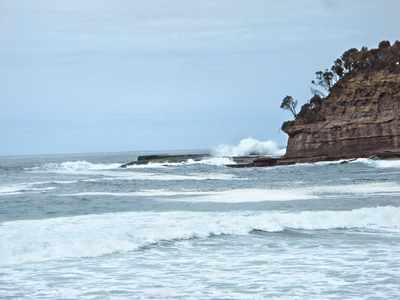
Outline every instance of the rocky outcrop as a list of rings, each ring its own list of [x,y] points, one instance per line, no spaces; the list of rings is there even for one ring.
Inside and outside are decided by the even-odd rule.
[[[396,41],[392,46],[388,41],[382,41],[377,49],[368,50],[365,46],[359,50],[353,48],[348,50],[336,61],[330,70],[317,72],[317,81],[312,83],[320,85],[330,91],[327,97],[315,96],[306,104],[302,107],[295,120],[285,122],[282,126],[282,130],[289,135],[286,155],[279,158],[256,156],[246,156],[233,158],[235,163],[229,167],[252,167],[286,165],[292,164],[366,157],[387,159],[394,158],[400,158],[400,41]],[[208,155],[194,155],[156,156],[139,157],[137,161],[122,165],[125,167],[131,164],[145,164],[151,162],[181,162],[189,159],[200,160]],[[281,108],[290,108],[295,116],[295,111],[291,96],[286,96],[287,103],[282,103]]]
[[[333,86],[329,95],[324,99],[314,99],[303,107],[295,120],[283,123],[282,130],[289,136],[285,160],[307,161],[341,159],[359,157],[382,156],[390,157],[392,152],[395,157],[400,151],[400,48],[396,48],[389,48],[390,56],[385,63],[385,56],[376,49],[365,52],[366,54],[375,53],[376,62],[370,58],[369,64],[348,73]]]

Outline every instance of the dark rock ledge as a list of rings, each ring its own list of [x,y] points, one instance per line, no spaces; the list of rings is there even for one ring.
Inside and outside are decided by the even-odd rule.
[[[198,154],[186,154],[174,155],[168,154],[162,155],[164,154],[156,155],[146,155],[138,156],[137,160],[126,163],[120,166],[121,168],[125,168],[132,165],[143,165],[151,163],[180,163],[185,162],[191,160],[195,161],[199,161],[204,159],[210,157],[210,154],[206,153],[202,153]]]

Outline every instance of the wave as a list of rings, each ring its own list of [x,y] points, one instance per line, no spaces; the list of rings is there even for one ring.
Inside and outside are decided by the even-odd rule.
[[[260,141],[256,139],[249,137],[251,138],[246,138],[241,140],[238,145],[220,145],[216,147],[213,151],[214,156],[221,157],[243,156],[250,155],[265,155],[280,156],[284,155],[286,150],[279,148],[276,142],[268,140],[269,141]]]
[[[136,167],[130,167],[126,169],[120,169],[120,163],[102,164],[96,164],[85,161],[77,161],[69,162],[57,163],[48,163],[38,167],[27,169],[29,172],[40,173],[52,173],[74,175],[79,175],[102,176],[97,178],[82,179],[83,182],[98,182],[112,180],[154,180],[158,181],[189,180],[243,180],[247,178],[239,178],[232,174],[222,173],[199,173],[194,172],[183,175],[158,172],[157,173],[143,172],[138,172],[134,170],[128,170]],[[198,162],[190,161],[186,163],[175,164],[177,165],[192,164],[199,164],[197,163],[220,165],[229,160],[225,158],[211,158]],[[159,168],[166,164],[151,164],[138,167],[141,168]]]
[[[158,197],[184,196],[213,195],[213,192],[193,191],[188,190],[186,191],[172,191],[166,190],[160,189],[162,190],[146,190],[134,192],[83,192],[67,194],[62,194],[59,196],[112,196],[116,197],[131,196],[143,196],[147,197],[151,196]]]
[[[299,230],[357,229],[366,230],[376,230],[400,233],[400,207],[377,207],[342,211],[306,211],[293,213],[273,212],[232,212],[228,213],[214,212],[205,213],[193,212],[144,212],[114,213],[105,214],[55,218],[51,219],[15,221],[2,223],[0,227],[0,265],[13,264],[79,257],[93,257],[120,252],[133,251],[161,241],[170,241],[197,238],[204,238],[217,235],[246,235],[258,230],[269,232],[280,232],[288,229]]]
[[[385,182],[381,183],[335,185],[337,186],[322,186],[289,188],[259,189],[253,188],[233,189],[221,191],[210,191],[188,190],[189,189],[179,190],[153,189],[130,192],[108,192],[98,191],[64,194],[59,196],[99,196],[122,197],[138,196],[139,197],[153,197],[157,198],[168,197],[175,197],[172,201],[197,202],[230,203],[247,203],[251,202],[284,201],[310,200],[339,197],[341,198],[345,195],[353,196],[354,195],[368,196],[377,195],[400,195],[400,185],[394,182]]]
[[[236,176],[232,174],[220,173],[190,173],[186,175],[175,174],[161,173],[153,173],[131,172],[116,172],[108,172],[96,173],[96,175],[101,175],[106,177],[86,179],[80,180],[83,182],[91,182],[118,181],[145,180],[160,181],[176,181],[191,180],[195,181],[212,180],[247,180],[247,178],[241,178]]]
[[[4,196],[15,195],[26,193],[38,193],[56,189],[55,187],[37,187],[37,185],[42,185],[45,183],[43,182],[32,182],[30,183],[20,183],[16,184],[4,185],[0,186],[0,196]]]
[[[290,165],[286,165],[276,166],[265,168],[260,168],[265,170],[278,169],[282,168],[284,169],[288,168],[311,167],[319,166],[336,165],[341,165],[345,163],[350,164],[365,164],[371,167],[376,168],[382,169],[395,168],[400,168],[400,160],[377,160],[365,158],[359,158],[353,160],[345,159],[330,161],[331,160],[326,161],[322,161],[310,163],[298,163]]]
[[[121,164],[119,163],[101,164],[103,163],[93,163],[86,161],[67,161],[60,163],[45,163],[44,165],[31,168],[27,168],[26,170],[31,171],[38,171],[60,173],[68,173],[84,171],[103,170],[108,170],[115,169],[119,168]]]
[[[190,159],[184,162],[174,163],[152,163],[136,165],[131,165],[126,168],[129,169],[137,169],[156,168],[177,167],[181,166],[200,165],[220,166],[224,166],[230,164],[235,164],[235,163],[231,158],[227,157],[211,157],[200,160],[194,160]]]
[[[119,197],[123,196],[164,197],[175,197],[173,201],[198,202],[232,203],[258,202],[271,201],[289,201],[294,200],[317,199],[317,196],[297,191],[289,190],[287,191],[283,190],[249,189],[236,189],[225,191],[205,191],[183,190],[177,191],[160,189],[162,190],[146,190],[134,192],[118,193],[120,192],[87,192],[67,194],[60,195],[62,196],[112,196]]]
[[[364,158],[362,158],[355,160],[354,163],[363,163],[368,165],[368,166],[385,169],[388,168],[400,168],[400,160],[376,160]]]
[[[310,163],[298,164],[292,166],[303,166],[308,165],[313,166],[330,165],[347,163],[354,164],[360,163],[365,164],[371,167],[379,168],[383,169],[390,168],[400,168],[400,160],[379,160],[364,158],[360,158],[352,160],[345,159],[334,161],[323,161],[314,163]]]

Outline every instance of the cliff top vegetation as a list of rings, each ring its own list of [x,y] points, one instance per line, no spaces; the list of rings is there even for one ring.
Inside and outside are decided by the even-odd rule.
[[[363,47],[360,49],[352,48],[344,52],[340,57],[336,59],[331,67],[315,73],[315,79],[311,81],[311,90],[312,96],[310,100],[302,106],[299,113],[297,113],[297,100],[291,96],[286,96],[281,103],[281,108],[290,111],[293,115],[295,119],[302,119],[311,122],[318,121],[319,115],[314,112],[318,111],[323,102],[339,84],[347,78],[363,72],[367,74],[374,72],[381,71],[387,71],[393,73],[400,73],[400,41],[396,41],[392,44],[388,41],[384,40],[379,43],[378,48],[370,49]],[[283,124],[282,128],[293,123],[295,121],[288,121]]]

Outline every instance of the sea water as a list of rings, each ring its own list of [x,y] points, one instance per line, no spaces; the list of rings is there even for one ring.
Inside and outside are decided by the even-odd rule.
[[[400,299],[400,161],[374,161],[365,159],[345,164],[337,162],[266,168],[237,169],[225,167],[225,163],[232,163],[229,158],[217,157],[198,162],[175,164],[153,164],[120,169],[119,164],[136,158],[134,153],[104,154],[16,157],[0,157],[0,299]]]

